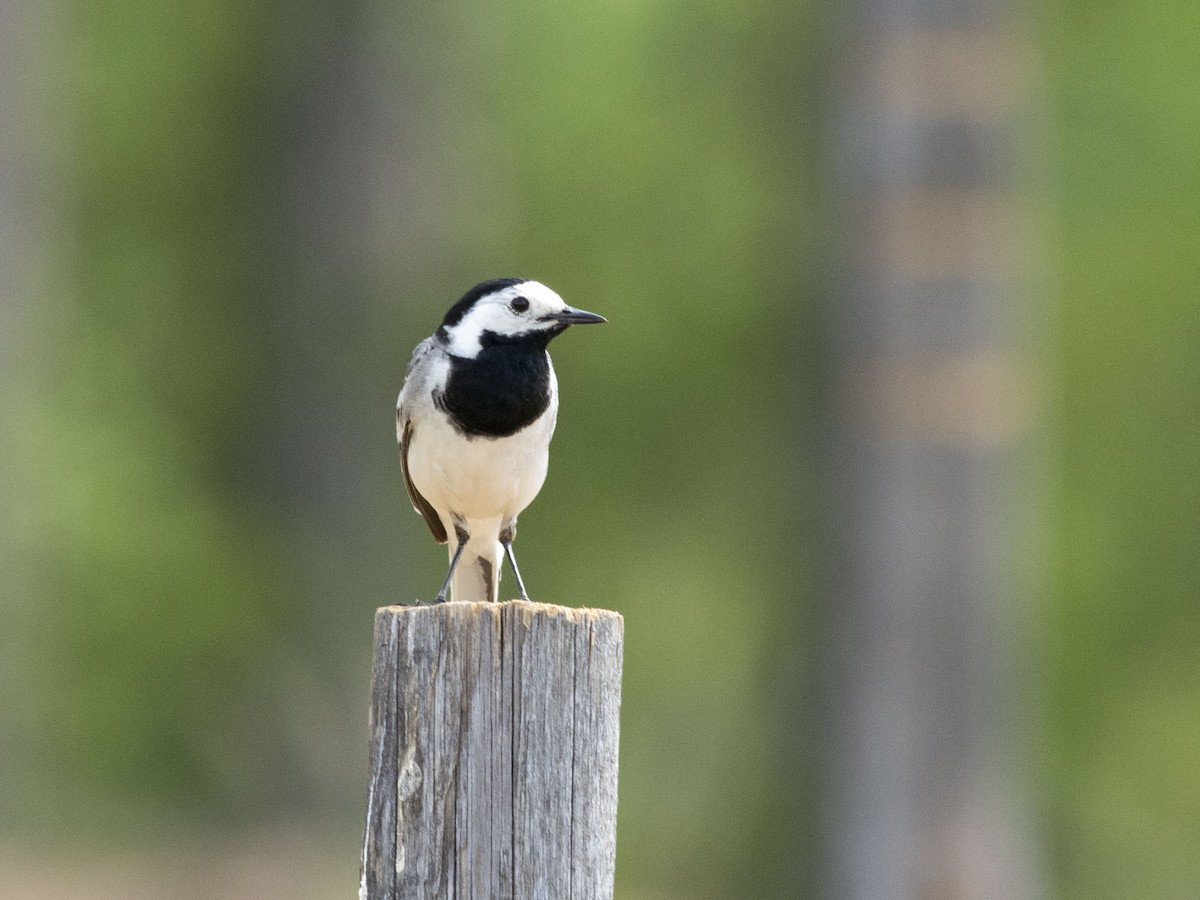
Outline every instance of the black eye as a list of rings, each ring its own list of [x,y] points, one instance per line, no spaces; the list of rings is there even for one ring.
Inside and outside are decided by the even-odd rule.
[[[515,312],[522,313],[528,310],[530,305],[529,300],[519,295],[510,302],[510,308]]]

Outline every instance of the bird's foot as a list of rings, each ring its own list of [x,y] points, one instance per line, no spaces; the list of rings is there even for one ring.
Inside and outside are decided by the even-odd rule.
[[[431,606],[446,603],[446,597],[439,595],[432,601],[428,602],[418,598],[408,602],[399,602],[397,605],[404,607],[420,607]]]

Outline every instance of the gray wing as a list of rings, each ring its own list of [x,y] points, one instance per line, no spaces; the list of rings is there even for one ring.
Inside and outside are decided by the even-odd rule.
[[[411,407],[416,396],[425,388],[430,358],[435,349],[434,339],[430,338],[420,343],[415,350],[408,366],[406,378],[399,397],[397,407],[397,436],[401,466],[407,491],[414,508],[421,514],[437,543],[447,543],[447,533],[439,515],[429,502],[416,488],[410,476],[408,464],[408,452],[414,429],[414,424],[411,417]]]

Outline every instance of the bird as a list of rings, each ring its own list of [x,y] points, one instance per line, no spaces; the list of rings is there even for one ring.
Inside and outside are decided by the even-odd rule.
[[[437,330],[415,347],[397,402],[397,436],[401,466],[409,499],[438,542],[449,544],[449,569],[434,602],[458,601],[497,602],[503,555],[510,562],[520,599],[529,600],[512,548],[518,517],[540,491],[547,474],[549,445],[556,424],[559,401],[557,379],[546,346],[573,325],[605,323],[605,317],[568,306],[556,292],[537,281],[508,277],[484,281],[471,288],[449,309]]]

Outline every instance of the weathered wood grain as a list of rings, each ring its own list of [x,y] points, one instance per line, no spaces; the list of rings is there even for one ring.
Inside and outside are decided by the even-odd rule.
[[[623,620],[614,612],[515,601],[501,604],[461,603],[380,609],[376,615],[370,720],[371,763],[360,897],[371,900],[610,900],[613,881]]]

